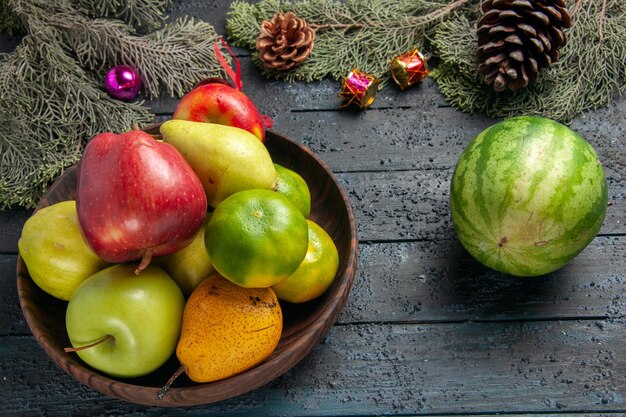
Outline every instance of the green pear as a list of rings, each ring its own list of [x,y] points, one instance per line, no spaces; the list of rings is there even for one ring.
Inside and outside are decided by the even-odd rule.
[[[25,222],[18,244],[19,252],[33,281],[43,290],[54,297],[67,301],[78,286],[91,275],[108,266],[88,245],[83,237],[78,218],[75,200],[70,200],[57,203],[39,210]]]
[[[174,280],[179,286],[185,297],[188,297],[201,281],[213,274],[215,270],[205,247],[204,238],[206,228],[206,224],[211,213],[207,213],[207,218],[204,223],[200,228],[190,244],[184,248],[170,255],[164,256],[156,259],[156,261]]]
[[[171,144],[179,151],[199,177],[206,191],[208,204],[212,207],[216,207],[222,200],[236,192],[251,189],[276,189],[277,174],[270,155],[262,142],[255,136],[249,132],[239,128],[219,124],[181,120],[168,120],[161,125],[160,130],[164,142]]]

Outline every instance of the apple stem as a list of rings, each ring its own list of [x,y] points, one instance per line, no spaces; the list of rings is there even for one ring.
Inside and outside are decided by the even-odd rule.
[[[64,348],[65,353],[75,352],[87,349],[98,345],[102,343],[106,340],[108,339],[112,339],[114,337],[111,335],[105,335],[105,336],[99,339],[92,343],[78,347],[68,347]]]
[[[186,369],[184,365],[181,365],[168,380],[164,386],[160,389],[156,396],[157,401],[158,400],[162,400],[173,383],[181,374],[185,372]]]
[[[148,248],[144,253],[140,263],[138,267],[134,271],[137,276],[143,269],[144,269],[148,266],[152,259],[153,253],[152,254],[152,249]]]

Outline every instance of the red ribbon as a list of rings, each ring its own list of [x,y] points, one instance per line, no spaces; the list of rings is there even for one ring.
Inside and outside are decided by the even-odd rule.
[[[226,60],[220,49],[217,41],[214,42],[214,52],[220,64],[235,85],[235,86],[240,92],[242,89],[242,85],[240,63],[233,52],[224,39],[220,37],[221,42],[226,49],[232,57],[235,63],[236,71],[233,70]]]
[[[233,82],[238,90],[241,91],[243,84],[241,78],[241,72],[240,63],[231,49],[224,39],[220,37],[221,42],[233,59],[235,63],[235,72],[226,60],[219,47],[219,43],[215,40],[214,45],[214,52],[220,64],[228,76]],[[261,115],[261,120],[265,128],[269,129],[273,127],[274,123],[273,119],[269,116],[265,115]]]
[[[261,115],[261,118],[262,122],[266,129],[270,129],[273,127],[274,123],[273,119],[270,116],[266,115]]]

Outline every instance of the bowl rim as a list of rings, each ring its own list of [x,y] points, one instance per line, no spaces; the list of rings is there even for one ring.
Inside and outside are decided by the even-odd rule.
[[[55,341],[44,331],[43,326],[27,306],[27,296],[24,286],[25,279],[32,280],[20,255],[18,253],[17,272],[17,285],[19,301],[24,317],[31,332],[39,344],[56,365],[82,383],[106,395],[133,403],[155,406],[176,407],[211,404],[241,395],[256,389],[276,379],[307,356],[323,339],[337,320],[344,307],[355,277],[358,257],[358,240],[356,223],[348,195],[338,181],[335,175],[323,161],[305,145],[272,130],[266,130],[266,140],[285,141],[298,148],[316,163],[323,170],[339,193],[344,203],[350,232],[350,243],[345,265],[340,265],[337,276],[342,278],[334,295],[323,298],[323,304],[316,308],[317,316],[313,323],[286,336],[282,334],[280,355],[272,355],[259,365],[240,374],[214,382],[183,387],[171,387],[162,399],[156,399],[161,388],[133,384],[111,378],[88,367],[74,356],[70,356],[55,347]],[[78,163],[63,172],[45,193],[53,193],[65,176],[70,174],[72,169],[77,169]],[[161,123],[155,123],[142,128],[145,132],[157,131]],[[47,205],[44,197],[32,213]]]

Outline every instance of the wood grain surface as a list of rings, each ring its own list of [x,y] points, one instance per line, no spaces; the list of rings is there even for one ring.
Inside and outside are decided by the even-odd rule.
[[[358,225],[359,257],[354,284],[340,317],[323,341],[297,365],[273,381],[249,393],[213,404],[172,410],[132,404],[100,394],[73,379],[54,364],[33,338],[20,311],[16,288],[17,244],[22,225],[31,211],[18,209],[0,213],[0,396],[0,415],[217,416],[370,416],[388,415],[463,416],[625,416],[626,408],[626,97],[617,97],[610,106],[579,115],[570,126],[593,144],[605,169],[609,186],[607,217],[598,237],[566,267],[542,278],[516,279],[482,267],[465,252],[454,235],[448,209],[449,183],[456,160],[474,135],[496,121],[479,114],[464,114],[449,106],[431,79],[404,92],[390,85],[380,92],[368,111],[339,110],[339,83],[331,79],[313,83],[288,83],[265,79],[251,62],[250,51],[236,49],[242,65],[243,89],[275,123],[274,130],[309,147],[327,164],[347,193]],[[191,14],[213,23],[222,35],[230,1],[224,0],[175,1],[172,15]],[[164,97],[146,104],[157,114],[156,122],[169,118],[178,100]]]

